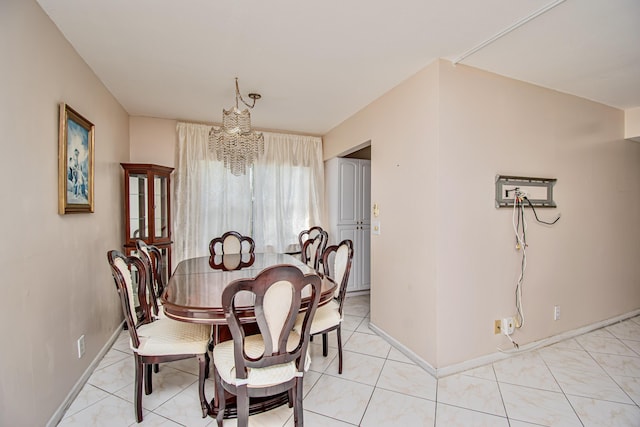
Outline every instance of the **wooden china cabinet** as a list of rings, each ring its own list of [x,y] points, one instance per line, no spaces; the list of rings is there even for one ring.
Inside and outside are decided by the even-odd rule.
[[[136,251],[136,240],[143,239],[147,244],[157,246],[162,253],[165,260],[164,278],[166,283],[171,271],[171,248],[172,242],[171,223],[170,178],[173,168],[153,164],[121,163],[124,173],[125,240],[124,247],[125,253],[129,255]]]

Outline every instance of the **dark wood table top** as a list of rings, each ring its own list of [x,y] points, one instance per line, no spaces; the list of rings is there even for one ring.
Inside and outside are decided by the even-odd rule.
[[[218,324],[226,324],[221,302],[221,297],[223,290],[231,281],[242,278],[254,277],[264,268],[280,264],[293,264],[306,274],[314,274],[315,271],[293,256],[285,254],[265,253],[256,253],[240,256],[236,255],[228,256],[218,256],[213,259],[207,256],[189,259],[180,262],[168,283],[161,297],[165,313],[168,317],[178,320],[195,323]],[[237,296],[236,307],[240,308],[245,307],[247,322],[252,321],[254,297],[247,292],[246,296]],[[328,303],[332,298],[336,286],[334,282],[327,278],[323,278],[320,305]]]

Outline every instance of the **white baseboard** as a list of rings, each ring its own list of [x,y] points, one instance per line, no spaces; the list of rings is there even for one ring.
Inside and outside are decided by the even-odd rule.
[[[56,411],[52,416],[46,425],[48,427],[53,427],[57,426],[64,416],[66,412],[76,398],[96,368],[102,360],[104,356],[111,348],[113,344],[117,339],[123,329],[124,320],[115,331],[82,375],[74,385],[64,400]]]
[[[518,350],[512,350],[493,353],[459,363],[439,368],[435,368],[407,347],[396,340],[374,324],[370,322],[369,327],[380,336],[387,341],[412,361],[436,378],[440,378],[489,364],[525,352],[533,350],[582,335],[591,331],[602,328],[636,316],[640,314],[640,308],[636,310],[608,319],[589,325],[520,346]]]
[[[374,324],[370,322],[368,327],[375,332],[408,358],[426,371],[433,376],[437,378],[437,369],[435,368],[411,350],[393,338],[381,329]]]

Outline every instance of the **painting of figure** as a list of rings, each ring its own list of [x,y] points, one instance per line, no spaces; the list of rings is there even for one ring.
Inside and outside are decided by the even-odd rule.
[[[68,145],[68,150],[72,155],[68,158],[67,191],[67,202],[73,204],[88,204],[88,192],[86,184],[88,181],[88,131],[69,118],[67,123]]]
[[[60,193],[59,213],[63,214],[68,213],[93,212],[93,140],[94,126],[67,105],[62,104],[60,112],[61,116],[60,131],[60,151],[59,155],[60,167],[60,175],[59,179]]]

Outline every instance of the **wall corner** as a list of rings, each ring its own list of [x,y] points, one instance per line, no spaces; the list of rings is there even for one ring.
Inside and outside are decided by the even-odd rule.
[[[630,140],[637,142],[640,142],[640,107],[624,110],[625,116],[625,124],[624,135],[625,139]]]

